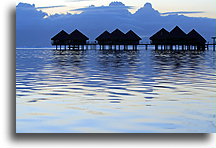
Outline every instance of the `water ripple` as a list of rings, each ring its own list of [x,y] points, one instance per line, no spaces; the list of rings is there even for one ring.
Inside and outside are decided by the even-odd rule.
[[[16,53],[16,88],[17,110],[17,127],[18,131],[42,131],[49,128],[53,132],[60,132],[64,131],[71,132],[75,131],[122,132],[215,132],[215,93],[216,71],[215,52],[210,51],[159,51],[149,50],[127,51],[99,51],[95,50],[77,51],[65,51],[61,52],[57,51],[40,49],[19,49]],[[27,121],[33,121],[30,125]]]

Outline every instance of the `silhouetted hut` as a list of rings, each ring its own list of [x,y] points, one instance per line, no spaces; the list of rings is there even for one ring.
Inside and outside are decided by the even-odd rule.
[[[114,30],[110,35],[111,43],[113,45],[123,45],[125,40],[125,34],[121,31],[118,29]]]
[[[131,45],[138,45],[140,40],[142,39],[135,33],[131,30],[129,31],[125,34],[125,37],[124,44]]]
[[[89,40],[89,38],[87,37],[78,30],[77,29],[75,30],[70,34],[69,35],[67,40],[68,40],[69,45],[85,45],[87,40]]]
[[[187,37],[187,36],[185,32],[181,30],[177,25],[171,32],[170,30],[170,44],[173,45],[186,45],[187,41],[186,43]]]
[[[169,44],[170,36],[170,34],[166,29],[162,28],[162,29],[150,37],[151,43],[151,44],[158,45],[165,45]]]
[[[197,31],[193,29],[193,30],[188,33],[187,36],[187,44],[190,45],[198,46],[198,48],[205,48],[205,45],[206,41]]]
[[[111,36],[109,32],[108,31],[104,31],[103,33],[99,35],[96,39],[97,40],[99,45],[107,45],[111,44]]]
[[[52,36],[51,41],[52,45],[66,45],[67,43],[67,39],[69,36],[70,35],[63,30],[61,31],[53,37]]]

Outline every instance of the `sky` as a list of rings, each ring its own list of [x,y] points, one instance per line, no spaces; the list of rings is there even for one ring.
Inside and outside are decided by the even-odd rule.
[[[128,10],[132,13],[133,13],[141,7],[147,2],[150,2],[156,10],[157,10],[161,13],[172,12],[186,11],[190,12],[195,11],[200,11],[204,13],[191,13],[185,14],[183,15],[194,17],[201,17],[216,18],[216,1],[214,0],[163,0],[118,0],[122,2],[127,6],[132,6],[132,9]],[[40,9],[43,11],[51,15],[57,13],[68,13],[66,12],[75,13],[81,13],[78,11],[69,11],[75,9],[83,8],[87,7],[91,5],[100,6],[104,5],[105,6],[109,5],[110,1],[111,2],[116,0],[17,0],[16,3],[17,4],[20,2],[32,4],[35,4],[36,7],[44,7],[64,5],[64,7],[48,8]]]
[[[201,13],[205,10],[195,9],[171,9],[167,11],[163,11],[152,4],[142,1],[144,3],[139,6],[137,12],[135,4],[118,2],[113,2],[103,5],[99,3],[95,7],[87,5],[83,2],[77,2],[77,6],[73,1],[74,5],[68,4],[70,2],[58,3],[58,0],[52,0],[57,2],[53,4],[39,5],[36,2],[34,6],[31,2],[19,3],[16,7],[16,42],[17,47],[46,47],[50,46],[50,40],[55,34],[61,30],[64,30],[69,33],[75,29],[79,30],[89,37],[89,41],[94,41],[97,36],[105,30],[112,31],[118,28],[125,33],[130,30],[132,30],[142,38],[142,42],[149,43],[149,37],[162,28],[164,28],[170,31],[177,25],[187,33],[193,29],[197,30],[207,41],[210,41],[211,37],[215,36],[216,32],[215,28],[216,24],[216,19],[201,17],[198,16],[207,13]],[[84,12],[76,15],[67,14],[47,15],[48,14],[42,11],[48,11],[47,8],[53,11],[52,13],[56,13],[66,9],[65,7],[58,7],[66,4],[69,10],[77,10],[69,12],[83,11]],[[131,14],[127,11],[135,8],[136,13]],[[196,15],[198,17],[189,17],[184,15]],[[160,13],[170,12],[165,15]]]

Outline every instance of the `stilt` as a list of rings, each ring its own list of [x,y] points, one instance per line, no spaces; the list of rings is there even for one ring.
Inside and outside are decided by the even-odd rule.
[[[155,50],[158,50],[158,45],[155,45]]]
[[[216,37],[212,37],[213,41],[213,51],[215,51],[216,47]]]
[[[173,45],[170,45],[170,50],[173,50]]]

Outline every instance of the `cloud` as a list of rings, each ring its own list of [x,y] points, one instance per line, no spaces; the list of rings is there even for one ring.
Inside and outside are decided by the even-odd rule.
[[[120,10],[124,9],[128,10],[129,9],[133,9],[133,7],[131,6],[103,6],[95,7],[94,5],[90,5],[92,6],[81,8],[69,10],[72,11],[105,11],[116,10]]]
[[[47,13],[41,11],[36,9],[35,5],[34,4],[30,5],[32,4],[23,3],[19,3],[16,7],[16,17],[18,21],[20,20],[25,21],[23,20],[28,21],[36,20],[41,19],[43,19],[46,15],[47,17]]]
[[[161,13],[161,15],[172,15],[185,14],[193,14],[202,13],[206,13],[203,11],[179,11],[175,12],[169,12]]]
[[[93,5],[92,5],[88,7],[81,8],[69,10],[72,11],[79,11],[90,12],[88,11],[95,12],[107,12],[123,10],[133,9],[133,6],[126,6],[121,2],[112,2],[108,5],[110,6],[102,6],[96,7]]]
[[[36,9],[43,9],[52,8],[65,7],[65,5],[58,5],[56,6],[52,6],[40,7],[36,7]]]
[[[21,2],[15,7],[18,8],[35,8],[35,4],[31,4],[33,5],[27,3],[23,3]]]
[[[49,6],[41,7],[35,7],[35,4],[31,4],[33,5],[26,3],[24,3],[20,2],[16,7],[16,8],[21,9],[28,9],[26,8],[33,9],[40,9],[53,8],[61,7],[65,7],[65,5]]]
[[[136,17],[143,17],[143,16],[147,18],[151,19],[156,16],[160,16],[160,15],[159,11],[158,11],[153,8],[151,3],[146,3],[144,6],[137,10],[134,14]]]

